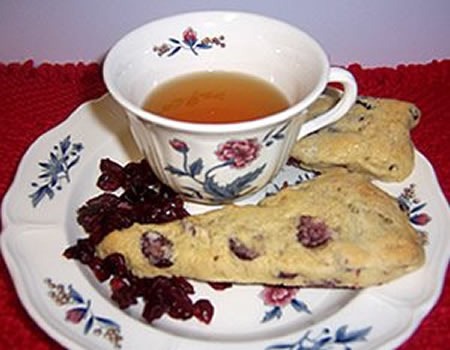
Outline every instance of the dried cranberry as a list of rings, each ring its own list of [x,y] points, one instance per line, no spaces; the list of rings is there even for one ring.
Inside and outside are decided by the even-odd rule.
[[[131,202],[135,202],[154,199],[161,196],[161,190],[167,187],[161,183],[155,176],[147,162],[144,160],[138,163],[128,163],[124,168],[125,179],[123,187],[125,191],[125,197]]]
[[[75,259],[79,261],[84,264],[88,264],[94,258],[95,254],[95,247],[89,239],[78,239],[76,244],[66,249],[63,254],[66,258],[71,259]]]
[[[185,320],[190,318],[193,316],[194,308],[192,302],[187,295],[181,292],[174,292],[172,291],[167,297],[169,304],[168,314],[172,317],[176,319],[181,319]],[[177,290],[176,288],[173,290]]]
[[[148,231],[141,235],[141,251],[143,254],[153,266],[160,268],[164,268],[172,266],[173,264],[172,258],[173,254],[173,243],[163,235],[156,231]]]
[[[105,191],[115,191],[123,185],[125,177],[122,166],[116,163],[109,159],[101,159],[100,166],[101,174],[97,181],[97,186],[101,189]]]
[[[114,253],[109,255],[104,259],[104,263],[111,272],[113,274],[116,276],[123,277],[127,275],[128,271],[126,264],[125,259],[122,254],[118,253]]]
[[[202,322],[206,324],[210,323],[214,313],[214,309],[213,306],[208,300],[204,299],[200,299],[196,301],[194,305],[194,309],[193,313],[196,318]]]
[[[143,313],[142,315],[145,320],[149,323],[151,323],[155,320],[163,316],[167,309],[167,308],[164,304],[160,303],[153,303],[147,302],[144,307]]]
[[[293,279],[298,276],[298,273],[294,273],[281,271],[278,274],[277,278],[284,279]]]
[[[127,286],[127,285],[126,281],[122,278],[116,276],[111,279],[109,283],[110,285],[110,287],[113,293],[117,293],[118,292],[123,288]]]
[[[185,278],[181,277],[172,277],[172,282],[185,293],[188,294],[194,294],[194,292],[195,292],[193,287]]]
[[[297,240],[304,246],[308,248],[312,248],[317,247],[324,244],[332,237],[333,231],[326,225],[324,221],[318,218],[312,216],[304,215],[300,217],[299,223],[297,227]]]
[[[97,257],[93,257],[88,264],[91,270],[92,270],[98,281],[102,282],[107,280],[110,277],[111,273],[109,269],[107,267],[103,262],[103,260]]]
[[[64,250],[64,256],[69,259],[75,259],[90,266],[99,280],[104,280],[111,276],[109,283],[112,294],[111,299],[123,309],[137,303],[139,297],[144,300],[143,318],[150,322],[166,314],[177,319],[186,319],[194,316],[206,323],[210,322],[213,312],[212,305],[204,299],[194,304],[190,298],[194,291],[193,287],[184,277],[171,277],[137,278],[127,268],[125,258],[119,253],[112,254],[102,260],[96,256],[96,245],[111,231],[128,227],[135,223],[160,223],[184,218],[190,214],[185,210],[182,198],[171,189],[160,182],[151,170],[147,161],[131,162],[123,167],[109,159],[103,159],[100,164],[101,174],[97,181],[98,187],[106,192],[88,200],[77,212],[77,220],[88,234],[90,238],[80,239],[76,244]],[[141,241],[143,251],[156,266],[163,267],[171,265],[173,244],[165,237],[154,231]],[[111,192],[121,189],[122,193],[118,195]]]
[[[115,287],[118,289],[113,289],[112,292],[111,299],[116,302],[121,309],[125,309],[132,305],[137,304],[137,298],[138,296],[136,292],[136,288],[132,285],[125,283],[121,284],[119,289],[119,282],[112,282],[117,284]]]
[[[242,243],[239,239],[235,238],[229,238],[229,247],[236,257],[243,260],[253,260],[259,256],[260,254],[256,250],[249,248]]]
[[[169,277],[163,276],[157,276],[153,278],[148,278],[142,279],[142,282],[145,286],[144,299],[149,300],[153,299],[156,297],[163,297],[171,286],[171,281]]]
[[[162,312],[163,313],[167,312],[170,317],[178,319],[187,319],[192,317],[193,313],[193,304],[188,295],[193,293],[194,291],[190,283],[180,277],[167,277],[159,276],[149,279],[145,279],[145,285],[144,300],[146,305],[143,317],[149,322]]]
[[[232,287],[232,283],[226,282],[208,282],[209,285],[215,290],[224,290]]]
[[[133,222],[130,218],[130,213],[132,212],[133,208],[120,200],[116,195],[108,193],[104,193],[87,201],[77,212],[77,221],[84,229],[90,235],[90,239],[96,244],[100,242],[105,235],[116,229],[122,229],[131,226]]]
[[[124,191],[120,196],[110,193],[104,193],[87,201],[78,211],[77,220],[90,235],[90,239],[95,243],[99,243],[105,235],[114,230],[129,227],[135,222],[142,223],[160,223],[182,218],[188,215],[184,208],[182,199],[172,190],[160,182],[153,173],[145,160],[138,163],[128,163],[124,168],[109,159],[102,159],[100,166],[102,172],[97,184],[104,190],[109,191],[122,187]]]

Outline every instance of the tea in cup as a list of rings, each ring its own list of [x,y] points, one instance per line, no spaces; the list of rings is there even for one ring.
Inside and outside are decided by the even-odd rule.
[[[353,76],[344,69],[330,66],[327,56],[319,44],[300,29],[274,19],[247,13],[214,11],[187,13],[154,21],[134,30],[114,45],[107,55],[103,67],[105,83],[110,94],[127,112],[131,132],[138,146],[159,178],[188,200],[208,204],[220,204],[234,201],[258,191],[274,178],[285,163],[294,144],[298,139],[335,121],[344,115],[356,100],[357,86]],[[321,94],[330,82],[340,83],[343,88],[342,98],[331,110],[311,120],[306,121],[306,110]]]

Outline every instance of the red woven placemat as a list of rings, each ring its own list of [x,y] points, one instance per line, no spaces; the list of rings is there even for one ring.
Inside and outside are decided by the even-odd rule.
[[[21,157],[36,138],[61,122],[81,103],[101,96],[105,91],[99,66],[95,64],[42,65],[34,67],[32,61],[21,64],[0,64],[0,195],[1,199],[10,185]],[[360,94],[403,99],[415,103],[422,111],[423,115],[420,124],[412,133],[415,145],[433,164],[447,200],[450,198],[450,169],[449,164],[450,134],[447,128],[450,127],[450,59],[421,65],[400,66],[396,68],[385,68],[365,69],[356,64],[349,67],[359,83]],[[4,262],[0,258],[0,348],[21,349],[61,349],[58,345],[36,326],[23,309],[16,295]],[[450,342],[448,327],[450,320],[450,274],[447,273],[445,288],[438,304],[424,320],[415,334],[400,347],[401,350],[420,349],[448,349]]]

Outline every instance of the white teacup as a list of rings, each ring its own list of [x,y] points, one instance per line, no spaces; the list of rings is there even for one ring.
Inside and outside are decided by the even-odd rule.
[[[252,14],[235,12],[198,12],[178,15],[151,22],[131,32],[118,42],[108,53],[104,63],[104,77],[107,88],[115,100],[125,108],[129,117],[131,131],[139,148],[148,160],[156,175],[165,183],[189,200],[210,204],[230,202],[259,190],[275,177],[288,158],[291,149],[296,140],[335,121],[345,114],[355,101],[358,89],[353,76],[346,70],[330,66],[326,54],[319,44],[307,34],[292,26],[273,19]],[[290,107],[282,111],[260,119],[237,123],[211,124],[181,122],[144,111],[141,106],[151,90],[170,79],[190,72],[223,71],[240,72],[261,78],[277,87],[288,99]],[[342,98],[334,108],[313,120],[305,121],[305,111],[319,96],[329,82],[337,82],[343,85]]]

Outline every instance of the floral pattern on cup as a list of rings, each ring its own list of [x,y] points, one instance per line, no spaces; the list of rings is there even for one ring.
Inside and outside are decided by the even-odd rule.
[[[167,57],[171,57],[183,49],[191,51],[194,55],[198,55],[198,49],[209,49],[215,47],[213,46],[225,47],[224,39],[225,40],[223,35],[216,37],[211,37],[207,36],[199,40],[197,33],[192,27],[188,27],[187,29],[183,31],[181,40],[172,37],[168,39],[169,42],[160,45],[154,46],[153,51],[157,53],[159,57],[167,54]]]
[[[181,166],[169,165],[164,169],[174,175],[191,178],[194,183],[200,185],[205,193],[217,200],[227,200],[243,194],[252,191],[252,182],[258,178],[263,171],[266,165],[265,163],[254,170],[245,173],[233,179],[225,184],[220,184],[214,179],[218,172],[231,168],[241,169],[248,165],[258,158],[261,147],[257,140],[257,139],[234,140],[229,140],[224,143],[219,145],[214,153],[220,162],[206,169],[202,158],[198,158],[191,162],[189,158],[190,149],[187,143],[182,140],[176,139],[171,139],[169,143],[171,147],[182,155]],[[184,194],[190,197],[204,199],[203,195],[193,187],[184,186]]]
[[[285,133],[290,121],[274,128],[265,133],[260,142],[256,137],[240,139],[231,139],[219,144],[213,152],[219,163],[208,166],[205,166],[204,158],[200,157],[191,162],[189,153],[190,149],[188,143],[177,138],[170,139],[169,144],[171,148],[182,155],[181,164],[180,166],[169,165],[164,168],[172,175],[190,178],[193,182],[193,186],[188,186],[184,185],[182,188],[184,196],[194,199],[206,199],[205,192],[208,198],[214,201],[227,201],[245,195],[254,191],[257,186],[252,185],[259,177],[263,172],[267,164],[263,163],[254,170],[246,172],[241,175],[237,176],[224,184],[220,184],[214,179],[218,172],[232,169],[241,170],[255,161],[260,157],[260,153],[263,147],[270,147],[275,143],[281,141],[285,138]],[[201,185],[201,192],[196,186]]]
[[[215,154],[219,160],[229,163],[231,167],[238,168],[242,168],[249,164],[254,160],[258,158],[261,147],[256,138],[250,138],[252,139],[238,140],[230,140],[220,145],[216,151]]]
[[[285,132],[290,123],[291,122],[289,122],[284,124],[278,129],[279,128],[274,128],[269,131],[264,137],[262,141],[264,145],[264,146],[268,147],[272,146],[275,142],[279,141],[285,138]]]
[[[70,285],[66,286],[58,283],[54,283],[51,278],[46,278],[44,281],[49,289],[49,296],[59,307],[66,307],[65,312],[65,321],[66,321],[75,325],[83,325],[83,334],[87,335],[90,334],[100,337],[100,336],[111,343],[115,349],[120,349],[122,340],[121,329],[120,325],[108,318],[101,316],[95,315],[92,310],[92,304],[91,300],[85,300],[81,294]]]
[[[289,305],[298,312],[304,312],[310,314],[312,314],[306,303],[297,298],[296,298],[299,288],[291,287],[286,287],[266,286],[263,290],[260,295],[265,305],[266,305],[271,307],[265,314],[261,322],[267,322],[274,319],[279,319],[282,317],[284,308]]]

